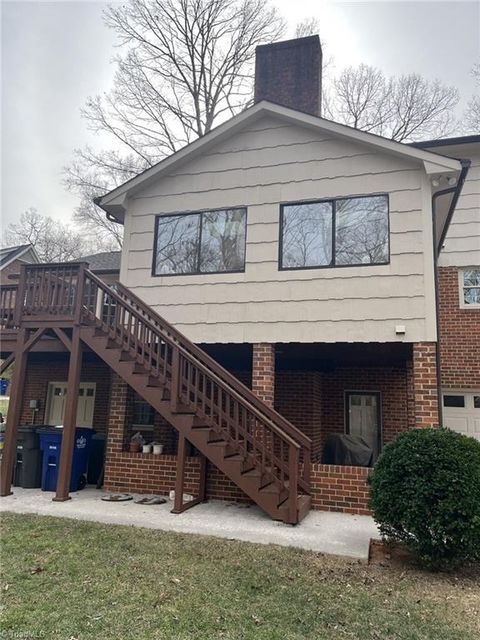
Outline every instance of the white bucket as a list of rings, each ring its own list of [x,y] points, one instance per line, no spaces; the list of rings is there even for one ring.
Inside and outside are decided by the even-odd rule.
[[[154,444],[153,447],[153,454],[157,455],[161,455],[162,454],[164,449],[164,445],[162,444]]]
[[[150,453],[152,452],[152,448],[151,444],[144,444],[142,448],[143,453]]]

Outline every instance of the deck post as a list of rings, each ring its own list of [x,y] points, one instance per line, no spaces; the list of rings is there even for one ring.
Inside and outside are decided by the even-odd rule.
[[[80,338],[80,327],[74,326],[72,336],[72,346],[70,354],[65,411],[64,417],[63,434],[57,483],[56,496],[52,499],[55,501],[65,501],[70,499],[69,492],[73,452],[74,448],[78,399],[78,392],[80,380],[82,359],[82,348]]]
[[[175,486],[175,493],[174,508],[172,509],[172,513],[181,513],[183,505],[184,482],[185,474],[186,446],[186,439],[184,435],[179,432],[177,451],[177,464]]]
[[[28,351],[24,349],[27,334],[26,329],[20,328],[18,331],[15,353],[15,366],[12,378],[9,407],[7,416],[5,440],[2,459],[0,481],[0,496],[7,496],[11,494],[11,486],[18,424],[20,420],[27,365]]]

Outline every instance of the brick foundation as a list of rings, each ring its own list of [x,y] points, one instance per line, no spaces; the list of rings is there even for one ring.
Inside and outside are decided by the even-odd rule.
[[[365,515],[372,515],[368,505],[369,497],[369,491],[367,480],[370,469],[363,467],[344,466],[313,464],[311,473],[312,493],[312,505],[314,509]]]
[[[480,388],[480,359],[479,355],[480,333],[480,308],[464,308],[460,306],[460,299],[458,273],[459,269],[455,267],[440,267],[439,273],[440,344],[441,370],[442,387],[453,389],[475,389]]]

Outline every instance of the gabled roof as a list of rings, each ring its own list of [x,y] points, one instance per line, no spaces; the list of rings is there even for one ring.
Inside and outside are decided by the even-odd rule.
[[[461,165],[459,161],[359,130],[319,117],[304,113],[266,101],[261,101],[212,130],[205,136],[195,141],[101,197],[95,199],[95,203],[116,219],[121,222],[126,210],[126,201],[128,197],[169,172],[180,164],[200,155],[215,144],[233,135],[256,120],[266,115],[272,115],[291,123],[316,130],[329,133],[335,136],[355,142],[368,145],[381,152],[413,159],[422,164],[427,174],[454,172],[460,173]]]
[[[33,245],[29,244],[22,245],[11,247],[5,247],[0,250],[0,270],[7,266],[17,259],[22,259],[29,263],[39,263],[40,259]]]
[[[89,265],[89,269],[94,272],[120,272],[121,251],[111,251],[109,252],[103,252],[82,257],[77,260],[79,262],[87,262]]]

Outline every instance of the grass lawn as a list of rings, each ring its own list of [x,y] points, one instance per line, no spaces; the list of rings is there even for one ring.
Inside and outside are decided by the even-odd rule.
[[[5,420],[6,418],[8,408],[9,400],[9,399],[5,397],[0,397],[0,412],[4,417]]]
[[[234,639],[279,640],[310,638],[314,640],[332,639],[417,640],[477,640],[480,636],[480,596],[479,573],[472,569],[456,575],[431,574],[414,569],[363,565],[356,562],[285,548],[118,526],[111,526],[46,517],[7,515],[2,518],[2,622],[0,638],[46,638],[50,640]]]

